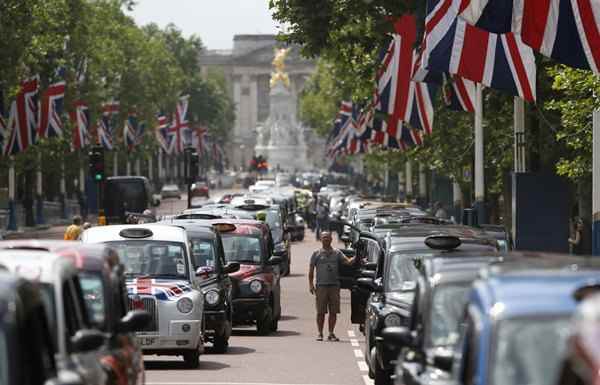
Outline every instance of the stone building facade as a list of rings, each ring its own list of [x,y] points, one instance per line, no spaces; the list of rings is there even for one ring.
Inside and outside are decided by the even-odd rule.
[[[204,74],[211,68],[218,68],[223,71],[229,86],[229,90],[236,107],[236,120],[231,134],[229,143],[225,149],[231,166],[237,168],[247,166],[254,153],[256,142],[256,127],[266,120],[269,114],[270,106],[269,96],[270,90],[269,83],[273,69],[272,64],[275,48],[282,45],[276,41],[276,35],[235,35],[232,50],[205,50],[200,53],[200,64]],[[315,62],[301,57],[298,47],[294,47],[286,59],[286,70],[290,79],[290,89],[296,103],[307,79],[315,70]],[[321,139],[310,135],[306,143],[324,147]]]

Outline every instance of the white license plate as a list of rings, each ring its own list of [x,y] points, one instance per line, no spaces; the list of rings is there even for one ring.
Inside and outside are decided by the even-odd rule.
[[[157,338],[153,337],[138,337],[139,344],[142,346],[148,346],[153,345],[156,341]]]

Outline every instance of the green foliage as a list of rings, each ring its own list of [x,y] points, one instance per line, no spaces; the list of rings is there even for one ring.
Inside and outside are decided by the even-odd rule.
[[[560,113],[562,125],[556,132],[556,139],[566,145],[570,152],[567,156],[561,158],[557,165],[557,171],[559,175],[564,175],[574,180],[579,181],[590,176],[592,168],[592,112],[600,107],[600,78],[589,71],[578,70],[561,65],[558,65],[550,68],[548,72],[554,79],[553,88],[559,92],[558,96],[547,102],[547,107]]]

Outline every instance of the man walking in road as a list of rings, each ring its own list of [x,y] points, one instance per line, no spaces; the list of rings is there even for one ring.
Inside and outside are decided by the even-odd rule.
[[[339,264],[343,263],[350,265],[354,263],[356,257],[352,258],[348,258],[339,250],[331,247],[332,237],[331,233],[327,231],[322,231],[321,236],[322,248],[314,252],[310,260],[309,275],[309,289],[311,294],[316,295],[316,303],[318,335],[317,341],[323,341],[323,332],[325,317],[325,313],[329,314],[328,320],[329,332],[328,341],[339,341],[334,332],[338,314],[340,313],[340,293]],[[316,271],[316,288],[315,285],[315,269]]]

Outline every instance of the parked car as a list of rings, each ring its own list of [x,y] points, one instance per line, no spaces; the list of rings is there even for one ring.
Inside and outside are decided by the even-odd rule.
[[[121,224],[125,223],[129,213],[136,213],[140,214],[149,209],[154,215],[155,207],[160,204],[160,200],[154,197],[152,193],[152,189],[147,178],[138,176],[120,176],[107,178],[104,188],[104,207],[107,224]]]
[[[52,334],[48,322],[48,315],[44,305],[43,296],[36,285],[26,280],[4,272],[0,274],[0,355],[2,362],[0,366],[2,383],[8,385],[42,385],[49,384],[62,385],[83,383],[80,373],[72,369],[62,368],[56,361]]]
[[[186,231],[191,248],[193,269],[198,280],[198,284],[204,293],[205,305],[204,317],[205,325],[205,340],[212,342],[214,353],[225,353],[229,345],[229,339],[232,333],[233,315],[233,285],[229,274],[239,271],[241,265],[237,262],[227,262],[220,234],[216,229],[209,225],[202,225],[196,220],[181,219],[167,222],[175,226],[183,227]]]
[[[44,250],[63,256],[71,260],[77,268],[80,282],[91,325],[106,334],[107,340],[100,352],[100,360],[109,373],[109,382],[122,385],[128,384],[133,385],[143,381],[144,377],[143,354],[135,342],[133,333],[143,329],[151,320],[151,316],[147,312],[128,308],[128,297],[123,267],[116,252],[106,245],[83,244],[78,242],[25,240],[2,242],[0,248],[15,250],[20,249],[27,250],[31,249]]]
[[[403,359],[397,361],[395,383],[407,385],[427,385],[446,383],[451,379],[434,366],[436,359],[451,357],[459,334],[459,324],[461,320],[469,291],[474,280],[478,278],[480,270],[491,264],[501,263],[505,258],[496,256],[484,256],[480,257],[476,256],[438,257],[423,260],[416,286],[410,321],[408,326],[387,328],[382,331],[382,344],[389,346],[390,350],[399,352],[399,347],[407,348],[401,354]]]
[[[487,279],[476,282],[470,294],[464,317],[461,322],[460,335],[454,357],[449,359],[438,359],[436,366],[441,370],[452,370],[453,379],[459,384],[483,385],[488,384],[555,384],[559,376],[561,360],[565,354],[571,318],[577,306],[575,292],[589,285],[597,286],[600,281],[598,271],[585,270],[584,265],[565,268],[564,263],[553,269],[522,269],[488,274]]]
[[[170,198],[174,198],[181,199],[181,192],[179,188],[176,184],[166,184],[161,188],[161,192],[160,192],[162,199]]]
[[[209,198],[209,186],[207,182],[203,181],[198,181],[193,184],[192,183],[191,189],[192,197],[202,197]]]
[[[290,232],[291,240],[294,241],[304,241],[306,227],[305,222],[301,215],[297,214],[292,214],[288,223],[288,228]]]
[[[36,283],[40,290],[50,332],[52,336],[52,342],[56,349],[56,362],[59,370],[72,370],[78,374],[80,383],[88,385],[104,385],[110,383],[108,374],[101,362],[102,352],[102,346],[107,342],[104,333],[97,329],[93,329],[89,320],[86,306],[76,267],[72,261],[67,258],[42,250],[29,249],[23,250],[0,249],[0,270],[7,270],[13,274],[32,282]]]
[[[420,273],[418,263],[424,258],[430,258],[443,255],[449,258],[472,257],[495,254],[497,250],[495,240],[475,238],[476,230],[459,226],[454,226],[452,236],[440,234],[436,236],[429,236],[428,230],[423,229],[421,233],[399,239],[395,245],[388,236],[386,254],[378,264],[375,278],[362,278],[358,280],[359,285],[373,293],[369,298],[366,306],[365,335],[365,353],[366,361],[369,366],[369,375],[373,377],[377,385],[389,384],[394,370],[393,364],[402,346],[393,347],[383,344],[382,331],[385,327],[400,326],[409,326],[415,293],[416,283]],[[469,254],[468,251],[476,251],[479,253]]]
[[[260,335],[267,335],[278,329],[278,322],[281,316],[281,293],[279,264],[281,264],[281,258],[277,256],[271,256],[273,246],[269,229],[264,223],[250,220],[226,219],[212,221],[221,235],[224,247],[226,262],[240,262],[240,271],[230,274],[234,281],[234,322],[238,324],[245,324],[252,323],[256,325],[257,331]]]
[[[270,189],[275,187],[276,183],[275,184],[275,180],[257,180],[254,185],[249,186],[249,191],[252,193],[262,192]]]
[[[188,367],[195,368],[199,366],[199,357],[204,351],[204,327],[203,323],[204,297],[199,284],[200,279],[196,277],[193,268],[192,255],[185,230],[179,227],[154,224],[137,225],[101,226],[88,229],[82,235],[82,242],[87,243],[105,243],[116,250],[125,268],[130,306],[134,309],[145,310],[152,315],[152,322],[137,335],[137,339],[145,354],[170,355],[182,356]]]

